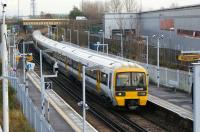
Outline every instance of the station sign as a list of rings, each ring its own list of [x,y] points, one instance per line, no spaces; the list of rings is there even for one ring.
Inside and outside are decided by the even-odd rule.
[[[185,55],[182,54],[178,56],[178,60],[183,61],[187,61],[188,62],[200,60],[200,54],[183,54]]]
[[[33,57],[31,52],[30,54],[27,54],[26,57],[26,61],[31,62],[29,61],[33,61]],[[22,56],[23,55],[16,55],[16,61],[19,62],[19,61]]]
[[[45,90],[53,89],[52,88],[52,82],[47,82],[43,83],[45,84]]]
[[[28,71],[33,71],[35,66],[35,63],[27,62],[27,63],[26,67]]]

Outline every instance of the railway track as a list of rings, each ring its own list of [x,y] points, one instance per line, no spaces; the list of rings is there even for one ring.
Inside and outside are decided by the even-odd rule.
[[[102,108],[102,104],[101,104],[98,99],[96,102],[95,100],[90,98],[93,97],[89,94],[91,93],[87,93],[87,102],[90,108],[88,111],[93,115],[99,119],[110,128],[114,131],[116,131],[125,132],[130,131],[147,132],[147,129],[142,127],[129,119],[126,115],[125,117],[124,114],[121,114],[113,110],[109,110],[104,108]],[[66,78],[66,76],[61,73],[59,73],[59,77],[58,78],[50,79],[51,80],[63,91],[62,93],[63,95],[61,96],[69,96],[69,95],[77,102],[81,101],[82,100],[81,93],[82,88],[70,80]],[[49,71],[51,68],[50,66],[44,63],[43,64],[45,68],[45,71]],[[34,59],[36,66],[37,67],[39,63],[37,59],[38,59],[37,55]],[[72,89],[73,87],[73,91]]]

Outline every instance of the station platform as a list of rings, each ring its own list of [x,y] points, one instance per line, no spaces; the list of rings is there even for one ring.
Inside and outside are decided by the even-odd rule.
[[[72,131],[81,132],[82,130],[82,117],[69,105],[57,94],[52,90],[46,90],[46,97],[50,103],[52,108],[51,107],[50,114],[50,123],[55,130],[60,132],[63,131],[68,132]],[[40,81],[39,77],[35,72],[31,71],[32,72],[28,72],[27,77],[28,75],[29,80],[32,84],[34,88],[34,91],[39,91],[37,92],[38,96],[37,97],[29,91],[31,96],[35,97],[35,101],[39,103],[36,104],[39,105],[41,108],[41,104],[40,95],[41,97],[40,90]],[[97,130],[91,125],[87,122],[86,125],[86,131],[89,132],[96,132]],[[30,82],[29,85],[30,87]],[[55,116],[57,117],[54,117]]]
[[[161,87],[157,88],[157,86],[151,85],[149,87],[149,95],[148,100],[153,103],[171,111],[186,119],[193,120],[193,111],[192,107],[193,107],[192,101],[192,97],[188,94],[180,91],[176,91],[176,93],[173,89],[165,87]]]

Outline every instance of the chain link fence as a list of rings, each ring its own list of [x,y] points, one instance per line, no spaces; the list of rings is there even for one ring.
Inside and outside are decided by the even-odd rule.
[[[16,95],[22,110],[23,110],[23,113],[28,121],[29,121],[30,125],[34,128],[36,132],[54,132],[54,129],[52,127],[46,120],[42,115],[40,111],[38,109],[34,104],[28,94],[25,90],[25,85],[20,83],[18,79],[16,79],[16,72],[14,71],[10,71],[9,74],[11,77],[15,77],[10,80],[10,81],[12,88],[16,91]]]

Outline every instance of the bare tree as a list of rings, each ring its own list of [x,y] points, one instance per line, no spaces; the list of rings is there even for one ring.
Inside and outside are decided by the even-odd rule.
[[[84,16],[85,14],[87,18],[90,19],[101,19],[103,15],[104,11],[104,3],[100,1],[84,1],[83,4],[83,10]]]
[[[107,8],[109,8],[109,12],[110,11],[115,13],[123,11],[122,10],[123,5],[121,1],[122,0],[110,0],[110,2],[108,4]]]
[[[123,0],[124,7],[127,13],[128,12],[137,12],[139,8],[138,9],[138,5],[136,1],[137,0]]]
[[[172,3],[170,6],[170,8],[174,8],[178,7],[178,4],[176,3]]]

